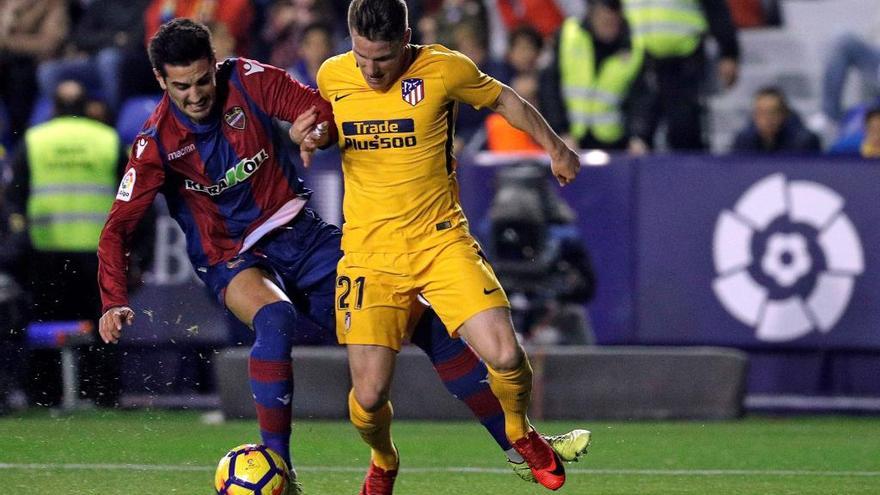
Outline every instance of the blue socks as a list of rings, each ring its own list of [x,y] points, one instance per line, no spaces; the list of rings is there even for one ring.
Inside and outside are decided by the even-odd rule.
[[[253,322],[256,338],[250,354],[249,365],[249,377],[256,407],[259,426],[263,443],[283,457],[289,467],[292,468],[290,453],[291,420],[293,387],[293,379],[291,355],[293,334],[295,330],[297,317],[295,308],[290,302],[280,301],[265,306],[256,313]]]

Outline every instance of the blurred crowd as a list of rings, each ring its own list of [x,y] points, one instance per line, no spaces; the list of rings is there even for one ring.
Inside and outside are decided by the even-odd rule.
[[[96,313],[95,288],[82,289],[92,297],[78,302],[65,295],[94,283],[94,253],[105,203],[89,202],[81,214],[90,224],[85,230],[62,234],[58,245],[39,245],[40,229],[52,228],[51,219],[69,215],[72,193],[59,190],[41,150],[41,142],[64,139],[70,125],[85,133],[78,142],[62,143],[66,161],[90,171],[68,186],[86,195],[108,190],[101,201],[112,200],[128,152],[142,125],[161,96],[146,54],[146,44],[161,24],[176,17],[193,17],[212,30],[218,60],[234,56],[250,57],[285,69],[301,82],[314,86],[321,62],[348,49],[345,0],[0,0],[0,241],[0,355],[8,355],[5,346],[21,345],[15,329],[42,312],[46,318],[89,319]],[[734,88],[740,73],[739,30],[756,28],[771,29],[781,24],[779,0],[429,0],[408,2],[414,43],[441,43],[467,55],[485,72],[506,83],[536,107],[570,146],[638,155],[659,151],[707,152],[709,139],[707,96]],[[880,159],[880,41],[847,34],[835,40],[822,67],[821,113],[800,117],[781,88],[767,85],[754,93],[749,122],[736,134],[729,151],[741,153],[837,153]],[[582,304],[592,296],[594,282],[586,251],[573,242],[572,214],[547,193],[534,197],[535,208],[523,208],[521,184],[535,182],[534,172],[513,172],[505,180],[517,201],[505,203],[502,190],[493,204],[490,236],[516,303],[518,279],[531,277],[535,260],[528,249],[552,252],[558,258],[541,260],[541,270],[554,276],[538,294],[523,289],[520,317],[546,342],[586,343],[592,339]],[[537,144],[498,116],[462,105],[457,116],[455,149],[459,152],[539,152]],[[843,94],[852,73],[858,73],[863,88],[861,104],[845,109]],[[89,392],[99,402],[113,403],[118,392],[111,384],[95,384]],[[0,361],[0,378],[18,373],[19,363]],[[112,370],[118,358],[110,353],[92,363]],[[559,328],[578,328],[574,335],[558,335]],[[134,262],[131,279],[136,283],[140,264]],[[30,306],[18,303],[28,294]],[[39,261],[23,265],[23,258]]]
[[[779,0],[430,0],[408,2],[415,43],[441,43],[465,53],[485,72],[510,85],[542,111],[552,126],[573,146],[642,153],[658,150],[702,151],[708,149],[706,96],[736,85],[739,68],[738,29],[772,27],[781,23]],[[314,86],[316,71],[324,59],[347,50],[346,0],[0,0],[0,142],[9,154],[30,127],[51,118],[51,95],[61,80],[74,79],[85,85],[90,99],[87,115],[119,129],[126,140],[134,136],[151,106],[138,96],[159,94],[145,52],[146,43],[161,23],[178,16],[193,17],[211,27],[219,57],[244,56],[285,68],[300,81]],[[880,44],[848,34],[837,41],[826,64],[820,113],[803,119],[789,107],[782,89],[768,86],[755,93],[751,119],[735,138],[730,152],[821,152],[820,133],[834,153],[875,154],[865,123],[880,84]],[[490,113],[461,107],[457,123],[457,150],[528,151],[537,147],[529,138]],[[851,68],[858,70],[865,89],[865,104],[851,113],[842,107],[842,93]]]

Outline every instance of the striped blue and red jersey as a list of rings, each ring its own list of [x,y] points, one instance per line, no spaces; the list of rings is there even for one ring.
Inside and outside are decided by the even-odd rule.
[[[99,282],[104,310],[128,304],[126,287],[127,253],[136,226],[159,192],[164,195],[171,215],[181,227],[186,237],[188,256],[196,269],[228,260],[246,250],[267,233],[289,222],[302,210],[310,194],[298,176],[282,137],[273,130],[273,118],[290,122],[313,105],[319,110],[318,122],[329,121],[330,142],[337,141],[331,107],[315,90],[299,83],[281,69],[242,58],[233,58],[219,64],[216,75],[217,91],[215,107],[211,118],[202,123],[192,122],[165,94],[135,140],[125,174],[103,230],[99,244]]]

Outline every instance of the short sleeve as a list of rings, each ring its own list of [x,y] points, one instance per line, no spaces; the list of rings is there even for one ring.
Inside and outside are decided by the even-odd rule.
[[[316,75],[316,81],[318,88],[317,88],[321,97],[325,100],[330,101],[330,97],[326,89],[328,73],[331,70],[328,66],[328,61],[324,61],[321,65]]]
[[[448,95],[455,100],[466,103],[478,109],[493,105],[501,93],[503,86],[499,81],[480,71],[474,63],[464,55],[456,51],[450,51],[448,57],[445,61],[446,65],[441,72]]]

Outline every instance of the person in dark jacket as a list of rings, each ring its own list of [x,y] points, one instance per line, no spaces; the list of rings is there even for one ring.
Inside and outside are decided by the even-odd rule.
[[[45,61],[38,66],[37,76],[40,92],[44,97],[51,97],[60,82],[67,79],[74,79],[84,84],[93,98],[97,98],[106,103],[112,113],[116,115],[125,96],[139,92],[156,92],[160,91],[153,81],[143,45],[144,13],[149,0],[131,0],[124,2],[113,0],[95,0],[90,3],[73,29],[71,35],[63,49],[64,56]]]
[[[706,149],[705,123],[706,111],[704,100],[707,90],[706,80],[709,63],[705,50],[705,40],[710,36],[718,46],[717,79],[720,86],[726,89],[734,85],[738,76],[740,51],[736,28],[732,22],[727,2],[723,0],[623,0],[624,13],[630,28],[633,44],[646,50],[645,71],[649,90],[642,104],[654,118],[636,134],[652,136],[646,144],[653,148],[661,124],[665,124],[665,146],[672,150],[698,151]]]
[[[765,87],[755,93],[753,102],[752,119],[747,126],[737,134],[731,151],[738,152],[755,152],[764,153],[787,152],[821,152],[821,146],[819,137],[806,128],[797,113],[790,109],[784,94],[778,87]]]

